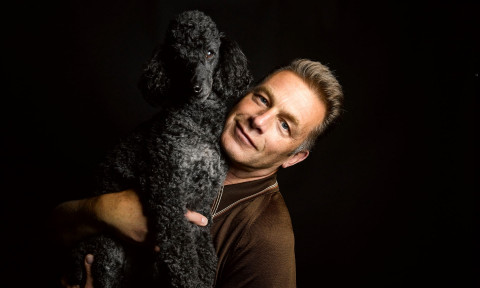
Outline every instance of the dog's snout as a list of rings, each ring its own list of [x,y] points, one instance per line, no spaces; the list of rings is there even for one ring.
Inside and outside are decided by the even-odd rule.
[[[199,85],[195,85],[193,88],[194,92],[198,94],[201,92],[202,92],[202,87]]]

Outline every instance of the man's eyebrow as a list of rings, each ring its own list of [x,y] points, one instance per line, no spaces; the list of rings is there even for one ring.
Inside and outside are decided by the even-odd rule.
[[[283,117],[287,119],[289,122],[295,126],[298,126],[299,122],[298,118],[293,114],[290,113],[286,111],[282,111],[284,112],[282,113]]]
[[[267,95],[271,100],[271,101],[275,101],[276,99],[273,92],[272,91],[269,87],[263,86],[258,86],[253,89],[253,93],[263,93]],[[298,117],[297,117],[293,114],[287,111],[282,111],[282,116],[285,118],[294,125],[297,126],[298,126],[299,122]]]
[[[270,98],[273,98],[273,94],[274,95],[271,90],[271,89],[267,88],[269,87],[263,86],[256,86],[253,90],[254,93],[258,93],[261,92],[265,94]]]

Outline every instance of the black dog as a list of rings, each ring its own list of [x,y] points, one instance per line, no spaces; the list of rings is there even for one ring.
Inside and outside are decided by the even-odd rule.
[[[145,213],[148,217],[155,244],[162,248],[159,253],[152,253],[151,264],[146,256],[139,261],[129,246],[105,235],[84,241],[73,253],[75,271],[72,276],[72,282],[80,283],[84,277],[82,269],[84,256],[89,253],[96,255],[92,270],[95,288],[135,286],[140,288],[138,280],[132,280],[132,268],[141,267],[147,278],[155,274],[157,279],[163,269],[168,268],[170,285],[174,287],[213,287],[216,268],[216,255],[208,227],[199,227],[188,222],[184,216],[186,209],[196,211],[211,218],[210,208],[216,194],[221,188],[228,168],[222,154],[219,140],[228,110],[247,90],[252,80],[246,58],[238,46],[219,32],[211,18],[198,11],[188,11],[181,14],[170,23],[164,43],[155,52],[140,80],[139,87],[147,101],[153,105],[161,106],[164,110],[138,128],[109,154],[102,166],[100,194],[134,188],[139,194]]]

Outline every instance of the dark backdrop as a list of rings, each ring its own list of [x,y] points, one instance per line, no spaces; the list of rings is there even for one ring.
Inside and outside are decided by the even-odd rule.
[[[128,1],[58,1],[23,1],[3,6],[2,65],[3,70],[1,151],[2,203],[3,272],[21,288],[34,283],[41,287],[53,287],[51,247],[47,239],[45,222],[51,210],[61,201],[84,197],[91,187],[91,171],[109,147],[156,111],[145,103],[136,87],[137,80],[155,45],[162,40],[168,21],[182,10],[198,8],[212,16],[221,30],[239,43],[248,58],[255,77],[259,78],[272,68],[298,57],[310,58],[328,64],[343,85],[346,99],[345,114],[338,126],[322,139],[307,161],[279,173],[279,182],[291,213],[296,236],[298,287],[433,287],[444,283],[449,287],[474,287],[478,282],[478,240],[473,237],[479,223],[474,222],[474,209],[478,207],[474,193],[478,183],[476,158],[479,82],[478,5],[460,1],[433,1],[410,3],[377,3],[361,1],[252,1]]]

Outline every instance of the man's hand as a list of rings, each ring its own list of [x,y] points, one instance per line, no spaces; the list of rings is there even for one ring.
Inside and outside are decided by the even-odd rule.
[[[208,222],[207,218],[200,214],[199,213],[188,210],[185,216],[190,222],[199,226],[206,226]],[[160,248],[159,246],[155,246],[154,249],[156,252],[160,252]]]
[[[86,282],[84,286],[78,285],[72,285],[68,284],[66,278],[61,278],[61,283],[62,287],[69,288],[93,288],[93,278],[91,274],[91,266],[93,262],[93,255],[89,254],[87,254],[84,261],[85,268],[86,274]]]
[[[185,216],[190,222],[199,226],[206,226],[208,223],[208,221],[206,217],[196,212],[190,211],[188,210]]]

